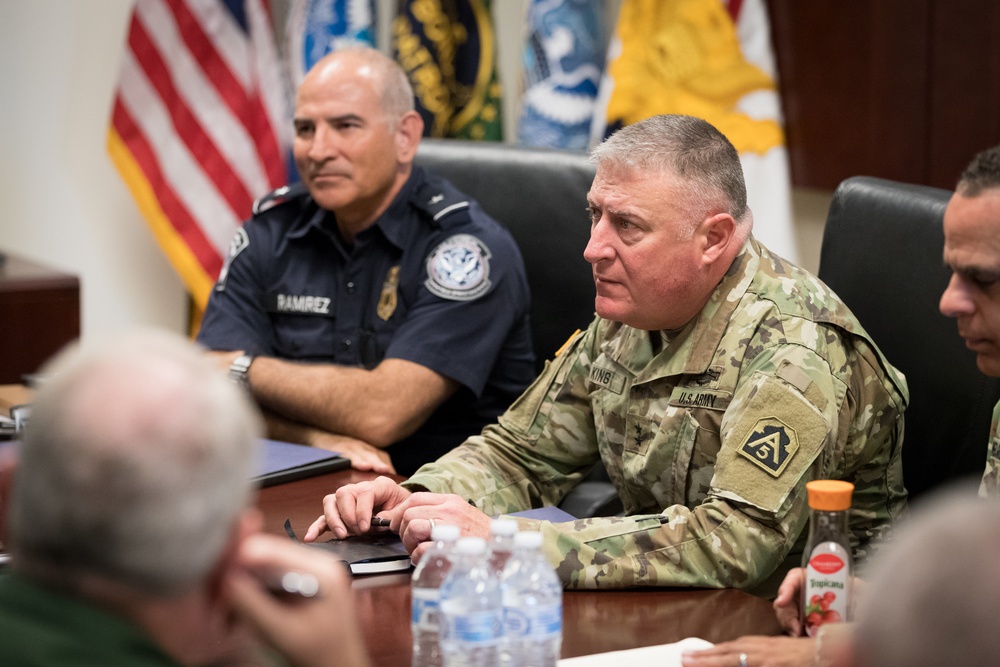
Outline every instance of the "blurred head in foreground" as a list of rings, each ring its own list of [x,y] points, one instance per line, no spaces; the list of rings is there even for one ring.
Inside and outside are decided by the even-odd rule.
[[[60,601],[80,600],[140,626],[158,648],[182,663],[217,659],[217,651],[228,651],[234,629],[222,582],[243,540],[259,528],[259,519],[251,507],[251,485],[256,466],[260,419],[247,397],[213,368],[201,352],[183,337],[144,330],[88,347],[65,350],[43,369],[46,382],[35,398],[12,487],[9,512],[9,545],[15,575],[10,583],[30,582],[15,590],[33,600],[46,599],[41,591],[54,591]]]
[[[995,556],[1000,550],[1000,505],[996,501],[975,498],[966,488],[927,502],[912,517],[870,572],[870,584],[860,605],[853,645],[853,666],[858,667],[927,667],[943,665],[984,665],[995,663],[999,646],[995,610],[1000,594],[1000,564]]]

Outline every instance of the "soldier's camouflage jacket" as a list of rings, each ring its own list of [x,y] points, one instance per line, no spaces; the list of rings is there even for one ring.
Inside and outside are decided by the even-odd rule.
[[[497,423],[413,475],[405,486],[461,494],[491,516],[557,503],[601,457],[623,501],[626,516],[532,525],[545,534],[545,551],[567,587],[606,588],[658,585],[748,588],[762,582],[780,565],[809,521],[805,483],[814,478],[841,478],[856,484],[850,523],[855,546],[892,521],[906,506],[900,459],[907,390],[904,377],[889,365],[851,313],[820,280],[774,256],[751,238],[698,317],[676,332],[646,332],[599,318],[571,341]]]
[[[985,471],[979,491],[979,495],[983,497],[995,497],[1000,496],[1000,436],[998,436],[998,420],[1000,420],[1000,401],[993,410]]]

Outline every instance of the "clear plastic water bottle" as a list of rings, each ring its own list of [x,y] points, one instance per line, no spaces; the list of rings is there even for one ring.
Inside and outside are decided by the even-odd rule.
[[[562,586],[557,574],[541,552],[542,536],[539,532],[527,531],[518,534],[515,539],[515,550],[502,575],[501,583],[504,613],[505,636],[500,663],[514,667],[555,667],[560,656],[562,633]]]
[[[411,626],[413,641],[412,667],[441,667],[443,663],[439,640],[439,605],[440,587],[451,568],[450,555],[460,535],[458,526],[442,524],[434,526],[431,536],[433,543],[424,554],[412,575],[411,584],[412,601]]]
[[[486,541],[477,537],[465,537],[458,541],[453,552],[453,566],[441,587],[440,608],[440,630],[441,646],[445,667],[498,667],[500,645],[503,639],[502,602],[499,579],[492,570],[486,558]]]
[[[491,565],[498,577],[502,573],[508,560],[514,552],[514,539],[518,532],[518,524],[516,520],[511,518],[492,519],[490,526],[491,536],[488,552],[488,557]]]

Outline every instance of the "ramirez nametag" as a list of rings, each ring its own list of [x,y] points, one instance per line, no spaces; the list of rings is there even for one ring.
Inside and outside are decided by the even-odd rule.
[[[327,297],[310,295],[298,295],[277,294],[268,298],[270,312],[331,316],[331,298]]]

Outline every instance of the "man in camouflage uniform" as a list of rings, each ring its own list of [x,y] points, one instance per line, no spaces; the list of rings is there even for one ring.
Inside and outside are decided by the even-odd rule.
[[[962,174],[944,213],[944,261],[954,274],[939,301],[941,314],[957,319],[959,333],[977,354],[977,365],[986,376],[1000,377],[1000,150],[999,146],[978,153]],[[836,664],[833,656],[843,652],[842,644],[850,640],[853,628],[837,624],[821,626],[818,638],[799,637],[804,633],[800,617],[800,600],[804,571],[798,567],[790,572],[781,585],[774,603],[779,621],[791,637],[744,637],[684,656],[683,667],[727,667],[734,664],[734,657],[741,654],[748,657],[747,664],[760,665],[780,658],[781,664],[807,666]],[[979,490],[979,496],[1000,497],[1000,438],[996,435],[1000,406],[994,407],[985,472]],[[955,546],[938,535],[936,541],[950,544],[952,554]],[[953,664],[976,664],[955,658]],[[895,554],[908,553],[895,544]],[[896,608],[907,609],[896,599]],[[956,499],[949,502],[953,514]],[[970,580],[963,570],[964,581]],[[883,572],[889,572],[883,562]]]
[[[956,318],[959,333],[966,341],[967,347],[977,353],[977,367],[987,376],[1000,377],[1000,146],[979,153],[963,173],[944,213],[944,230],[945,236],[944,261],[952,269],[952,278],[941,298],[939,308],[944,315]],[[979,493],[983,496],[1000,496],[1000,438],[996,432],[1000,409],[999,403],[993,413],[986,467]]]
[[[568,587],[593,588],[669,585],[751,588],[775,575],[802,536],[808,517],[805,483],[814,478],[842,478],[856,484],[850,532],[855,546],[891,522],[906,505],[900,463],[904,408],[909,398],[903,378],[888,364],[845,305],[816,278],[771,254],[754,239],[739,157],[730,142],[707,122],[685,116],[659,116],[625,127],[593,151],[598,170],[588,198],[592,216],[591,240],[583,256],[593,265],[598,316],[586,331],[573,337],[542,374],[496,423],[398,486],[387,478],[345,487],[324,499],[325,514],[310,529],[307,540],[328,529],[339,537],[368,530],[372,510],[382,513],[419,558],[433,522],[457,523],[465,534],[488,536],[489,516],[558,503],[600,457],[622,498],[626,516],[561,523],[526,522],[546,536],[544,550]]]

